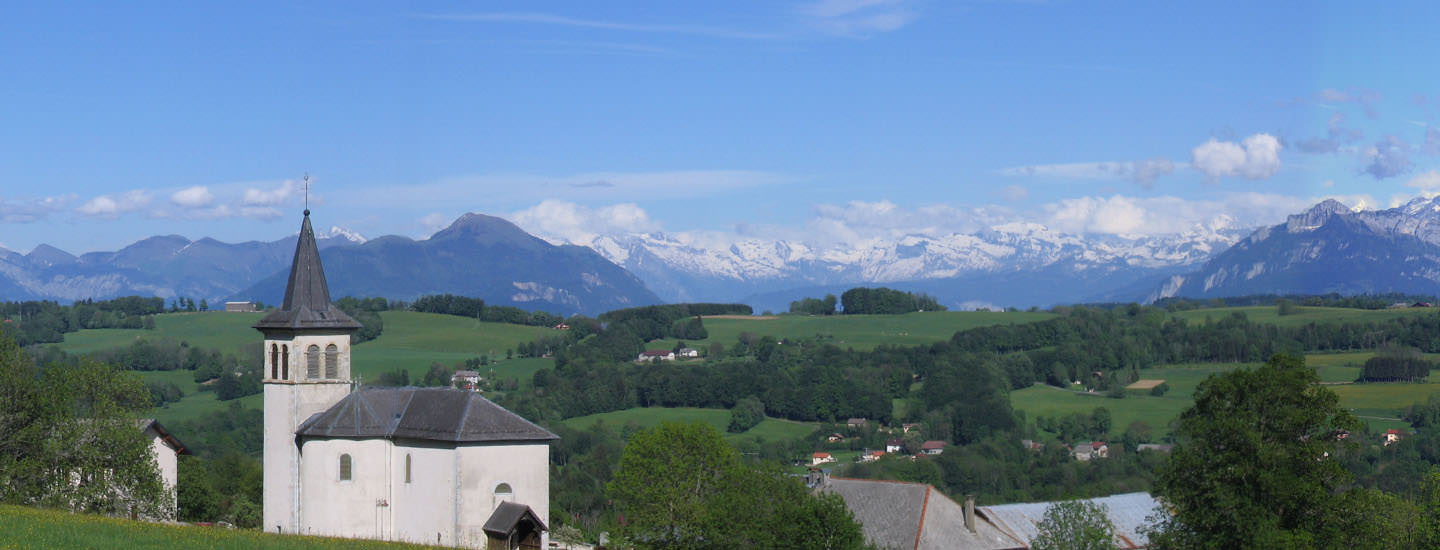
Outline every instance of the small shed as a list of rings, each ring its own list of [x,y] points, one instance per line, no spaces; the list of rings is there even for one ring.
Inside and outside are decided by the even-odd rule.
[[[486,550],[540,550],[542,541],[541,532],[548,530],[545,524],[529,506],[511,502],[502,502],[495,510],[482,528],[487,537]]]

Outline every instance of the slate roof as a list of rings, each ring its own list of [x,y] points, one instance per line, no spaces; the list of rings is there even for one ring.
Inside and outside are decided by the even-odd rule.
[[[556,435],[495,404],[474,392],[445,388],[404,388],[363,388],[350,394],[326,410],[307,419],[296,431],[297,436],[307,437],[360,438],[402,438],[460,443],[473,442],[508,442],[529,441],[540,442],[558,439]]]
[[[187,447],[170,433],[168,430],[155,419],[151,418],[146,418],[136,421],[142,431],[153,429],[160,438],[169,446],[175,450],[177,454],[189,455],[191,454]]]
[[[1146,522],[1146,518],[1155,512],[1160,503],[1148,493],[1138,492],[1096,498],[1089,501],[1105,506],[1109,518],[1114,526],[1119,548],[1145,548],[1148,544],[1148,539],[1138,531]],[[1043,518],[1045,510],[1053,503],[1049,502],[1037,502],[992,506],[980,508],[985,514],[1010,530],[1015,537],[1028,541],[1038,535],[1037,525]]]
[[[295,252],[283,302],[280,308],[268,314],[252,327],[259,329],[302,329],[311,328],[353,330],[361,328],[360,324],[332,304],[309,216],[309,210],[305,210],[302,225]]]
[[[862,527],[867,541],[880,549],[974,549],[993,550],[1026,548],[1025,544],[997,527],[978,513],[975,522],[976,532],[972,533],[964,525],[963,507],[928,484],[890,481],[832,478],[822,482],[820,490],[839,494]]]
[[[545,523],[535,514],[531,508],[525,505],[506,501],[499,505],[482,527],[485,532],[498,538],[506,538],[516,530],[520,521],[527,517],[537,525],[539,530],[547,530]]]

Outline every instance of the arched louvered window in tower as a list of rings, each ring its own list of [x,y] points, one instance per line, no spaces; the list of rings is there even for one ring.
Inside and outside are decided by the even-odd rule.
[[[320,348],[316,345],[310,345],[306,351],[306,375],[307,379],[316,379],[320,378]]]
[[[288,368],[289,366],[289,358],[288,345],[281,345],[282,379],[289,380]]]
[[[274,379],[278,378],[279,372],[279,349],[276,344],[272,344],[270,352],[270,356],[271,378]]]
[[[332,379],[338,378],[338,347],[334,344],[330,344],[326,347],[325,354],[325,378]]]
[[[351,456],[348,454],[341,454],[339,461],[339,481],[348,481],[352,480],[352,468],[353,468]]]

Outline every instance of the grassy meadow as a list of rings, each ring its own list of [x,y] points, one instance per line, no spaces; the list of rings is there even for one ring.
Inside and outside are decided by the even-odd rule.
[[[534,371],[553,366],[553,360],[536,358],[504,359],[506,351],[550,333],[548,328],[484,322],[455,316],[401,311],[380,312],[386,327],[379,338],[354,346],[352,354],[352,375],[363,381],[377,379],[382,372],[407,369],[413,381],[420,380],[433,362],[450,365],[487,354],[494,362],[481,371],[487,377],[518,378],[522,388],[529,386]],[[66,334],[63,342],[56,345],[68,353],[79,354],[128,345],[136,339],[168,339],[234,354],[244,344],[260,341],[261,334],[250,326],[263,317],[262,313],[215,312],[157,314],[155,329],[95,329]],[[163,423],[170,424],[192,419],[224,409],[234,402],[246,408],[259,408],[263,402],[262,396],[254,395],[227,402],[217,400],[213,392],[201,391],[190,370],[138,372],[142,379],[173,382],[185,393],[185,398],[156,409],[152,414]]]
[[[1192,404],[1195,390],[1210,375],[1244,367],[1255,367],[1259,364],[1188,364],[1156,367],[1139,371],[1142,379],[1163,379],[1171,389],[1162,396],[1151,396],[1147,391],[1131,391],[1121,400],[1040,385],[1011,392],[1012,407],[1025,412],[1029,420],[1039,416],[1057,417],[1077,412],[1087,414],[1097,407],[1106,407],[1112,413],[1112,433],[1119,434],[1133,421],[1145,421],[1159,434],[1170,433],[1170,423]],[[1351,410],[1374,429],[1408,428],[1408,424],[1398,419],[1405,408],[1440,393],[1440,379],[1434,378],[1425,383],[1351,383],[1359,376],[1361,364],[1374,352],[1343,353],[1306,355],[1307,365],[1315,368],[1321,381],[1334,384],[1325,386],[1339,396],[1341,405]],[[1440,359],[1440,354],[1425,354],[1430,361]]]
[[[92,550],[109,550],[119,548],[130,550],[177,550],[186,549],[245,550],[257,548],[288,550],[395,550],[431,548],[435,547],[373,541],[305,536],[268,534],[253,530],[159,524],[27,507],[0,505],[0,550],[59,549]]]
[[[686,340],[693,347],[703,347],[716,342],[729,346],[736,342],[743,332],[780,339],[822,337],[842,348],[869,350],[883,344],[905,346],[923,345],[950,339],[956,331],[985,326],[1034,322],[1054,318],[1055,314],[1039,312],[991,312],[958,311],[954,312],[922,312],[899,315],[843,315],[821,316],[787,315],[764,317],[723,316],[704,318],[704,324],[709,336],[703,340]],[[674,338],[648,343],[646,349],[670,349],[675,343]]]
[[[686,423],[698,422],[710,425],[722,433],[726,439],[734,443],[745,439],[773,441],[803,437],[812,433],[818,428],[815,424],[771,418],[766,419],[746,432],[735,434],[725,432],[730,420],[730,411],[720,409],[680,408],[667,408],[652,407],[629,409],[571,418],[561,422],[568,427],[583,430],[600,421],[617,430],[627,424],[632,422],[643,428],[652,427],[666,421]]]

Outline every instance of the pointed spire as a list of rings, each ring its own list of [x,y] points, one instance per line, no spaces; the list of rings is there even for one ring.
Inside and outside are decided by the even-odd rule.
[[[301,329],[308,328],[343,329],[353,330],[360,328],[359,324],[332,304],[327,283],[307,209],[304,216],[281,308],[269,314],[253,327],[258,329],[273,328]]]

